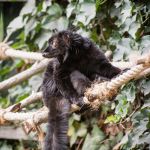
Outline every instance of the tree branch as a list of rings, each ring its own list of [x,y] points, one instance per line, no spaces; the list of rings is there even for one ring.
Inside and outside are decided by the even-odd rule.
[[[35,64],[30,68],[12,77],[11,77],[8,79],[1,82],[0,83],[0,91],[3,90],[7,89],[15,85],[16,85],[25,80],[38,73],[43,71],[47,65],[49,61],[50,60],[45,59],[40,62],[41,63]]]
[[[42,55],[41,53],[34,52],[30,52],[19,50],[15,50],[7,45],[6,43],[0,43],[0,59],[6,59],[10,57],[15,58],[19,58],[32,60],[36,61],[34,60],[41,60],[45,59]]]
[[[20,111],[21,109],[27,106],[40,100],[41,98],[42,100],[42,92],[37,92],[39,93],[32,93],[31,95],[20,102],[11,106],[6,109],[7,111],[14,112]]]

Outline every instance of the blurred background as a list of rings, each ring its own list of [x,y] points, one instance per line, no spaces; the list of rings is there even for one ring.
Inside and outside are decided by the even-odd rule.
[[[54,32],[69,29],[74,30],[83,36],[88,37],[96,43],[104,52],[109,51],[113,52],[110,61],[130,61],[146,53],[150,52],[150,0],[65,0],[15,0],[0,0],[0,42],[6,41],[12,48],[24,51],[40,52],[46,47],[47,41]],[[102,105],[99,111],[93,111],[81,116],[73,113],[70,118],[69,127],[70,144],[71,150],[111,150],[114,148],[119,147],[123,150],[150,150],[150,81],[148,77],[131,82],[125,86],[123,86],[117,97],[115,97],[113,102]],[[9,124],[7,128],[4,126],[0,126],[0,150],[19,150],[24,149],[28,150],[39,149],[39,145],[34,134],[32,135],[26,136],[21,129],[21,125],[16,123],[14,124]],[[37,91],[42,81],[42,72],[36,75],[16,86],[4,91],[0,91],[0,108],[6,108],[11,105],[20,101],[27,97],[33,92]],[[0,82],[5,80],[12,76],[21,72],[29,68],[32,64],[31,62],[20,59],[7,59],[9,60],[0,61]],[[42,102],[30,105],[21,111],[32,111],[42,107]],[[8,130],[8,134],[3,133],[4,130]]]

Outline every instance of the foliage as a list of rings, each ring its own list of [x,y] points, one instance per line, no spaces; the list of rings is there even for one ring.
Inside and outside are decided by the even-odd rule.
[[[46,46],[46,42],[55,30],[73,29],[75,25],[76,32],[91,38],[103,50],[111,50],[113,53],[112,61],[122,61],[131,60],[136,56],[149,51],[150,43],[150,1],[145,0],[141,1],[129,0],[115,0],[111,1],[105,0],[81,0],[57,1],[53,0],[52,2],[44,1],[38,3],[33,0],[27,3],[22,9],[18,17],[13,20],[9,25],[7,29],[7,38],[13,40],[12,46],[17,49],[25,49],[28,51],[40,51]],[[70,147],[77,149],[108,150],[113,148],[120,141],[121,145],[121,149],[125,150],[132,149],[148,149],[150,146],[150,93],[150,82],[148,78],[132,82],[122,87],[120,92],[112,103],[110,107],[102,106],[101,112],[91,113],[91,118],[86,116],[81,116],[73,114],[69,121],[70,128],[68,133],[70,137]],[[31,92],[32,83],[24,82],[24,83],[11,89],[0,95],[0,103],[6,106],[11,102],[17,100],[21,100]],[[1,81],[29,67],[30,66],[21,60],[12,60],[5,62],[0,62],[0,79]],[[113,123],[115,126],[115,132],[112,127],[106,128],[107,125],[111,125]],[[15,38],[11,39],[13,35]]]
[[[3,37],[3,31],[4,33],[3,26],[4,26],[3,23],[3,14],[1,10],[0,11],[0,41],[2,41]],[[1,9],[1,4],[0,7]]]

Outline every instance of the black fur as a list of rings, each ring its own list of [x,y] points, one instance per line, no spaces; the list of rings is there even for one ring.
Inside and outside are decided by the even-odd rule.
[[[81,95],[83,95],[84,88],[90,84],[89,80],[94,80],[95,76],[101,76],[110,79],[120,73],[121,70],[111,65],[111,64],[107,59],[100,49],[97,48],[96,45],[87,38],[85,38],[78,34],[67,31],[62,31],[55,35],[50,38],[48,47],[43,53],[43,57],[50,58],[55,57],[52,62],[48,65],[44,78],[42,87],[43,93],[44,101],[47,107],[49,108],[48,131],[45,143],[45,150],[67,150],[68,144],[67,136],[68,120],[68,114],[70,103],[73,103],[79,104],[81,106],[83,103]],[[88,78],[83,78],[87,83],[77,82],[83,84],[83,90],[78,90],[78,85],[80,88],[80,84],[76,85],[74,81],[78,81],[79,73],[75,74],[71,76],[72,73],[77,70]],[[64,98],[68,99],[64,102]],[[73,76],[75,77],[73,80]]]
[[[63,97],[58,90],[55,83],[54,77],[54,73],[55,69],[59,66],[59,63],[57,59],[54,59],[49,63],[44,75],[44,78],[42,86],[43,95],[44,103],[49,109],[48,120],[48,125],[47,127],[48,129],[45,140],[45,145],[44,149],[47,150],[67,150],[68,148],[68,137],[66,136],[67,134],[68,128],[68,124],[70,104],[67,100],[63,98]]]

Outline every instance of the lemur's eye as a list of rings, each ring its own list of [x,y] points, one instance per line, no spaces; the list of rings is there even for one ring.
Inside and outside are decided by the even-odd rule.
[[[58,39],[54,39],[51,41],[51,45],[53,49],[57,48],[57,43],[58,45],[57,40]]]

